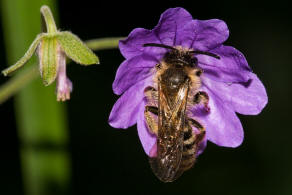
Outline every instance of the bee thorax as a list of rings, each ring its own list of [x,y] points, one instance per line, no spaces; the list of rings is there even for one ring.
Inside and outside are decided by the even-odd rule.
[[[165,71],[161,76],[161,84],[168,88],[168,89],[173,90],[177,89],[184,83],[187,78],[187,76],[183,69],[181,68],[170,68],[166,70]]]

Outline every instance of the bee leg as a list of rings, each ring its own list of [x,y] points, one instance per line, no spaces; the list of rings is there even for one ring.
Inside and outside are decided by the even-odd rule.
[[[199,93],[198,91],[194,97],[193,102],[196,104],[200,104],[201,102],[203,103],[206,110],[208,113],[210,110],[210,109],[208,105],[209,103],[209,97],[207,93],[202,91],[199,91]]]
[[[145,96],[147,101],[147,105],[145,108],[144,114],[148,128],[150,132],[156,135],[158,135],[158,118],[157,120],[158,112],[158,91],[153,87],[147,87],[144,91]]]
[[[144,92],[147,102],[148,105],[155,106],[157,107],[158,105],[158,91],[153,87],[147,87],[144,91]]]
[[[200,133],[198,134],[196,134],[195,144],[199,144],[204,138],[206,133],[205,129],[199,122],[194,119],[190,118],[188,118],[188,120],[190,123],[192,125],[200,131]]]
[[[144,114],[148,128],[152,134],[158,135],[158,124],[157,120],[154,115],[158,116],[158,108],[154,106],[146,106],[145,109]]]

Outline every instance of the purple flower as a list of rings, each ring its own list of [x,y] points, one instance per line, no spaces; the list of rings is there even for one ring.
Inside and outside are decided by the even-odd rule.
[[[244,135],[242,125],[236,114],[255,115],[260,113],[267,103],[267,95],[263,85],[256,75],[252,71],[242,53],[232,47],[223,45],[229,35],[229,31],[227,25],[221,20],[216,19],[206,20],[194,20],[190,14],[182,8],[172,8],[165,11],[161,16],[157,26],[152,30],[137,28],[132,31],[126,40],[120,41],[119,47],[122,54],[126,59],[120,66],[116,73],[116,77],[113,84],[113,90],[116,94],[121,96],[115,104],[111,112],[109,119],[109,123],[112,127],[125,129],[137,123],[138,132],[141,142],[146,153],[151,156],[155,155],[155,150],[156,136],[150,133],[145,122],[144,113],[146,102],[144,92],[145,88],[154,85],[155,65],[160,63],[162,59],[169,50],[159,47],[144,47],[143,45],[149,43],[156,43],[193,50],[199,50],[209,52],[220,56],[220,60],[210,56],[197,54],[198,66],[204,71],[200,78],[201,80],[201,86],[199,90],[206,92],[209,96],[209,104],[210,110],[203,109],[199,106],[194,106],[191,110],[193,116],[205,126],[206,130],[206,135],[204,140],[201,144],[199,154],[203,151],[208,140],[220,146],[231,147],[237,147],[242,143]]]
[[[72,83],[68,77],[67,78],[66,69],[66,58],[65,53],[61,51],[59,54],[59,64],[57,76],[57,85],[56,89],[57,97],[57,101],[65,101],[70,99],[70,94],[72,91],[73,87]]]

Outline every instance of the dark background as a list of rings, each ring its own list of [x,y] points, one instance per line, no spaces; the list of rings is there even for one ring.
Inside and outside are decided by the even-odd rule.
[[[67,104],[70,132],[70,149],[72,160],[72,181],[70,194],[179,194],[254,194],[275,194],[288,195],[292,194],[292,159],[291,144],[292,132],[290,115],[291,107],[291,61],[292,27],[290,6],[284,1],[251,3],[244,1],[215,2],[191,1],[187,3],[183,1],[166,1],[162,2],[138,1],[134,3],[122,2],[121,6],[112,1],[110,6],[101,1],[94,1],[85,0],[74,2],[59,1],[60,28],[64,30],[70,30],[84,40],[95,38],[113,36],[127,36],[132,29],[139,27],[151,29],[157,24],[161,13],[170,7],[185,7],[196,19],[205,19],[218,18],[226,21],[230,30],[230,37],[226,43],[235,47],[244,53],[250,65],[266,87],[269,99],[269,103],[259,116],[239,116],[245,131],[245,139],[242,145],[236,149],[219,147],[209,142],[205,151],[199,158],[194,168],[187,172],[175,182],[166,184],[160,182],[152,173],[148,163],[147,157],[143,150],[137,135],[136,125],[126,130],[116,130],[108,125],[107,120],[112,107],[118,97],[113,94],[111,87],[116,71],[123,58],[117,49],[97,52],[101,60],[101,65],[97,66],[84,67],[71,63],[68,68],[68,74],[74,85],[74,89],[71,99]],[[20,167],[19,146],[14,117],[13,98],[0,106],[0,135],[1,149],[0,172],[0,194],[22,194],[23,190]],[[2,31],[0,31],[0,60],[2,69],[6,65]],[[0,76],[0,83],[4,82],[4,78]]]

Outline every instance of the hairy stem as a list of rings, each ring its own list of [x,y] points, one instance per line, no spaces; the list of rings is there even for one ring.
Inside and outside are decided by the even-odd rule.
[[[42,21],[45,22],[47,32],[50,34],[50,33],[53,34],[57,32],[57,28],[54,20],[53,15],[49,7],[45,5],[41,7],[41,11],[43,19]]]
[[[88,47],[93,50],[97,51],[97,50],[114,49],[118,47],[119,40],[121,40],[125,38],[123,37],[109,37],[105,38],[101,38],[89,40],[85,42]]]

